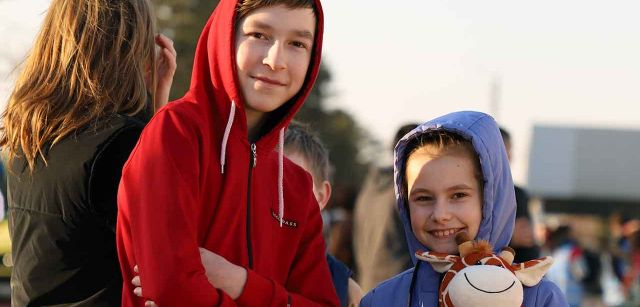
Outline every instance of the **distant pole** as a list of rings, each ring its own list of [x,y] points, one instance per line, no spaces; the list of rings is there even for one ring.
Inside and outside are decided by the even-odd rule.
[[[490,87],[489,98],[490,106],[489,104],[490,110],[490,114],[494,117],[497,122],[500,122],[499,111],[500,111],[501,93],[501,83],[500,76],[497,74],[492,77]]]

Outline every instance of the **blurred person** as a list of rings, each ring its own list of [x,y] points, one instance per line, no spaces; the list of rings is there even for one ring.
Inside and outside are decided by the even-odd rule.
[[[571,227],[564,225],[550,232],[547,241],[548,250],[555,261],[553,265],[547,274],[547,278],[555,283],[562,291],[566,297],[570,307],[576,307],[581,306],[584,295],[584,290],[582,282],[588,273],[588,268],[584,256],[584,252],[582,248],[572,236]]]
[[[625,275],[630,265],[628,255],[631,255],[632,247],[631,243],[633,235],[636,231],[640,230],[640,220],[633,217],[614,215],[610,220],[610,227],[614,242],[614,246],[612,248],[612,263],[615,275],[621,281],[625,280]]]
[[[513,236],[509,245],[516,251],[515,255],[514,262],[519,263],[535,259],[540,257],[540,248],[536,242],[534,234],[532,222],[528,207],[529,201],[529,196],[525,189],[514,184],[516,200],[516,217]],[[500,131],[510,164],[512,161],[512,139],[510,133],[502,127],[500,127]]]
[[[372,168],[369,172],[359,194],[355,205],[353,242],[358,281],[365,291],[372,289],[381,282],[411,267],[411,257],[406,253],[407,245],[403,230],[402,222],[396,206],[393,181],[393,166]],[[418,124],[412,123],[401,126],[397,131],[393,141],[392,148],[407,133],[414,129]]]
[[[158,112],[146,127],[136,147],[124,168],[118,195],[118,249],[123,275],[126,279],[123,292],[123,306],[141,305],[148,299],[162,306],[335,306],[339,304],[326,261],[321,218],[313,192],[313,182],[306,172],[283,156],[284,131],[311,91],[320,67],[323,32],[323,14],[320,2],[311,0],[221,0],[204,28],[196,49],[190,89],[184,96]],[[129,281],[137,274],[143,287],[143,299],[133,294],[134,287]]]
[[[8,106],[2,117],[3,125],[0,137],[0,144],[8,153],[9,222],[12,244],[13,270],[11,278],[12,306],[120,306],[122,282],[116,250],[116,195],[122,167],[133,148],[146,122],[154,110],[166,104],[176,67],[176,56],[172,41],[161,35],[156,35],[152,4],[146,0],[53,0],[9,100]]]
[[[464,232],[469,238],[487,241],[496,253],[506,247],[512,235],[516,206],[512,180],[507,157],[497,124],[491,116],[480,112],[467,111],[451,113],[426,122],[403,137],[395,147],[395,172],[396,198],[414,267],[382,283],[365,295],[360,306],[446,306],[439,290],[444,275],[415,256],[416,252],[428,251],[450,255],[458,254],[458,245],[454,237]],[[538,281],[522,288],[522,307],[543,306],[566,306],[566,301],[557,286],[542,277],[543,268],[537,268],[538,273],[530,279]]]
[[[640,230],[635,230],[633,233],[629,234],[629,242],[630,252],[627,257],[628,259],[628,268],[625,272],[623,283],[626,299],[626,306],[640,306]]]

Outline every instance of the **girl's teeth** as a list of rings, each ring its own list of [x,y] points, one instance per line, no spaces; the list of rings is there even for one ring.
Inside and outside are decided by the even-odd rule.
[[[454,229],[447,229],[449,230],[435,231],[434,234],[438,237],[443,237],[451,235],[456,232],[455,231]]]

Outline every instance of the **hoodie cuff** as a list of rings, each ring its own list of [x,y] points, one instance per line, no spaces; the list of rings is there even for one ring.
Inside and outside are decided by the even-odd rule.
[[[259,275],[253,271],[247,268],[245,268],[247,272],[247,279],[243,290],[240,296],[235,301],[240,306],[264,306],[271,305],[275,290],[274,282]]]

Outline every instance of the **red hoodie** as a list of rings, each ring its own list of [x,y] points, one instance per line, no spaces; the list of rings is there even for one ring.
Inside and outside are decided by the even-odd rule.
[[[325,259],[325,248],[321,233],[322,223],[318,206],[313,195],[311,177],[302,169],[285,158],[280,178],[279,153],[275,150],[280,130],[286,127],[311,90],[319,69],[322,43],[323,18],[320,4],[317,0],[317,26],[313,54],[305,82],[299,94],[270,115],[279,114],[270,130],[255,143],[255,155],[249,140],[244,108],[235,71],[234,30],[236,0],[222,0],[207,23],[199,40],[194,62],[191,87],[185,96],[161,109],[146,127],[123,171],[118,198],[117,246],[124,280],[123,306],[143,306],[143,299],[134,296],[131,282],[134,264],[138,264],[145,298],[153,300],[160,306],[338,306],[338,302]],[[247,269],[247,280],[241,296],[235,301],[209,283],[200,259],[198,247],[204,247]],[[279,177],[283,185],[284,215],[282,226],[279,221]],[[224,129],[230,127],[227,140]]]

